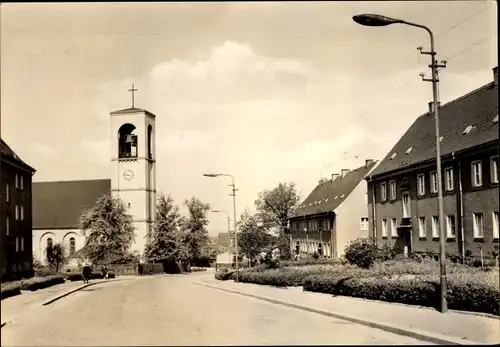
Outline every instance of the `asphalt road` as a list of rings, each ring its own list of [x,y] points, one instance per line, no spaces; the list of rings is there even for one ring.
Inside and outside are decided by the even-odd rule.
[[[1,329],[1,346],[60,346],[187,345],[238,345],[353,344],[423,344],[420,341],[360,325],[300,310],[195,285],[191,281],[201,274],[157,276],[96,285],[75,293],[50,305],[38,307],[27,312]]]

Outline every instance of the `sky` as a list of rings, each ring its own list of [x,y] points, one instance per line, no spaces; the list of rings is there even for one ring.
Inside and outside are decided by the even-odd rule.
[[[111,172],[110,111],[131,107],[131,84],[136,86],[135,105],[156,114],[157,190],[172,195],[178,204],[194,195],[214,208],[233,213],[229,178],[203,178],[202,173],[215,172],[233,174],[237,186],[236,207],[238,216],[245,208],[253,212],[258,192],[276,187],[280,182],[294,182],[305,199],[321,178],[363,165],[366,159],[381,160],[418,116],[426,112],[432,97],[431,83],[421,81],[419,73],[426,72],[429,78],[429,56],[418,54],[417,46],[429,49],[428,35],[424,30],[402,25],[375,28],[361,26],[352,21],[352,16],[361,13],[376,13],[426,25],[432,29],[436,37],[437,59],[449,61],[440,74],[440,101],[446,103],[493,80],[492,68],[497,65],[497,4],[493,1],[451,1],[307,2],[128,3],[37,3],[24,4],[2,3],[0,7],[1,71],[1,136],[21,158],[36,169],[34,181],[48,181],[110,178]],[[210,214],[210,235],[228,231],[224,214]]]

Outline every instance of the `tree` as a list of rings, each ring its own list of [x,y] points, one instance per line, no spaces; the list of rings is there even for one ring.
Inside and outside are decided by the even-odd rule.
[[[269,234],[265,227],[256,216],[252,215],[247,211],[244,211],[241,215],[238,225],[239,232],[238,235],[238,245],[241,250],[252,262],[267,248],[273,243],[273,236]]]
[[[174,200],[170,195],[166,196],[162,193],[157,204],[157,209],[156,218],[150,244],[146,248],[145,253],[148,259],[170,263],[174,263],[180,261],[184,261],[186,257],[185,244],[184,246],[182,236],[179,231],[180,224],[182,219],[179,211],[179,207],[174,204]]]
[[[58,273],[60,266],[64,265],[67,261],[67,259],[65,256],[64,249],[63,245],[58,243],[59,244],[56,244],[51,247],[50,246],[46,248],[46,260],[49,265],[50,266],[55,269],[56,273],[57,271]]]
[[[185,201],[184,204],[188,210],[188,216],[181,219],[181,229],[183,233],[183,244],[185,245],[188,259],[191,263],[195,263],[208,256],[207,252],[208,240],[208,232],[207,227],[209,223],[208,217],[208,213],[210,210],[210,204],[204,203],[196,197],[192,197],[191,199]]]
[[[301,200],[301,196],[293,182],[281,183],[275,188],[271,190],[266,190],[259,193],[258,198],[255,202],[258,217],[267,228],[278,228],[278,247],[283,258],[288,259],[291,257],[290,242],[287,230],[288,221]]]
[[[126,257],[134,240],[135,234],[135,229],[133,223],[133,217],[127,213],[127,209],[122,200],[107,194],[99,198],[93,207],[83,212],[80,218],[80,226],[82,233],[86,238],[85,244],[86,256],[95,264],[106,262],[113,262],[114,260]]]

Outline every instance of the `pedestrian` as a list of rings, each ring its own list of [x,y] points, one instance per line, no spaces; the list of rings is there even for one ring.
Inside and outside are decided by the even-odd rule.
[[[102,267],[101,271],[102,275],[102,278],[106,278],[107,272],[107,268],[105,264],[103,264]]]
[[[85,265],[83,268],[82,272],[82,276],[84,281],[84,283],[89,283],[89,281],[91,274],[91,267],[89,265]]]

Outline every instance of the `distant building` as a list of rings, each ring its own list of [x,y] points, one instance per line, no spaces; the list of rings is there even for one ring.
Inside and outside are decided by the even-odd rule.
[[[499,151],[498,130],[498,69],[494,68],[494,81],[483,86],[440,107],[439,112],[441,152],[447,253],[479,255],[482,249],[484,255],[490,254],[499,243],[499,200],[498,155]],[[381,245],[386,244],[400,251],[439,252],[439,222],[437,194],[438,190],[435,155],[435,131],[434,118],[431,102],[429,112],[419,117],[367,178],[369,186],[370,235]]]
[[[0,277],[3,279],[12,279],[32,276],[32,236],[31,232],[32,220],[32,180],[35,170],[19,158],[16,154],[4,141],[0,139],[0,181],[1,191],[0,195],[2,202],[0,210],[1,224],[0,222],[1,237],[0,264],[1,262]]]
[[[226,232],[227,233],[219,233],[217,237],[217,245],[226,249],[234,246],[234,237],[231,232],[231,234]]]
[[[320,183],[299,206],[289,221],[292,247],[294,251],[298,249],[301,257],[307,257],[317,252],[329,258],[334,258],[342,256],[346,245],[351,241],[361,237],[368,237],[367,185],[364,179],[377,163],[372,160],[366,160],[365,165],[352,171],[344,169],[340,175],[333,175],[331,180]]]

